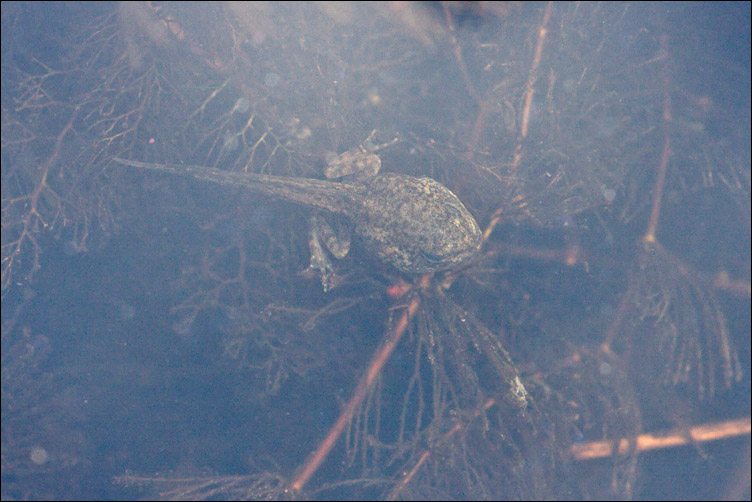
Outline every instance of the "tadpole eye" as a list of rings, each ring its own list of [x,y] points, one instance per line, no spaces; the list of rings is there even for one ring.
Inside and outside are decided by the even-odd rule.
[[[444,260],[441,256],[431,253],[422,252],[421,254],[422,256],[427,262],[437,264],[435,263],[440,263]]]

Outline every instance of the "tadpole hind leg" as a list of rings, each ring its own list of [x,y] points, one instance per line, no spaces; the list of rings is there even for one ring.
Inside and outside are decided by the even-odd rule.
[[[336,259],[342,259],[348,254],[350,246],[350,237],[341,232],[337,233],[323,216],[315,214],[310,217],[309,226],[310,265],[304,273],[309,278],[320,276],[324,291],[328,292],[337,286],[340,280],[336,274],[332,263],[324,247],[328,249]]]

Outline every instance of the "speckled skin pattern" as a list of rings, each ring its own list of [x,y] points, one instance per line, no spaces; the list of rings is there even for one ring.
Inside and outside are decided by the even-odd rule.
[[[481,232],[475,220],[456,195],[435,180],[390,173],[384,173],[364,182],[367,194],[354,204],[351,219],[355,225],[355,232],[362,240],[379,258],[406,273],[417,274],[432,272],[455,267],[473,258],[479,250],[481,242]]]
[[[420,274],[454,268],[467,262],[478,253],[481,243],[481,232],[475,220],[456,195],[435,180],[392,173],[383,173],[364,180],[340,182],[233,172],[198,166],[152,164],[115,158],[116,163],[173,173],[215,183],[248,189],[307,206],[347,216],[352,223],[354,231],[365,247],[385,262],[408,274]]]

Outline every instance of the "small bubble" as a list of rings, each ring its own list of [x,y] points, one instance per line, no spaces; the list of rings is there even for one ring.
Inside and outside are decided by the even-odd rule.
[[[267,73],[264,77],[264,84],[269,87],[274,87],[279,83],[280,79],[279,75],[275,73]]]
[[[47,451],[43,447],[37,446],[31,449],[30,456],[30,460],[36,465],[41,465],[45,463],[49,460],[49,455]]]
[[[376,106],[382,103],[382,99],[378,90],[379,89],[372,89],[368,91],[367,96],[367,100],[371,105]]]
[[[606,202],[610,204],[611,203],[615,200],[616,196],[616,191],[612,189],[604,189],[602,193],[603,196]]]

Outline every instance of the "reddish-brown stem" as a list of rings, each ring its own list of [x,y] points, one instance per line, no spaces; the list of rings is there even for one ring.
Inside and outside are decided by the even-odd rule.
[[[636,451],[640,452],[657,449],[681,446],[693,442],[703,442],[722,439],[744,435],[749,435],[751,430],[750,417],[718,423],[700,425],[692,427],[687,430],[677,430],[660,433],[648,433],[640,434],[636,439]],[[570,450],[574,458],[578,460],[586,460],[611,456],[614,454],[615,441],[597,441],[572,445]],[[622,454],[630,450],[630,440],[623,438],[618,441],[617,452]]]
[[[665,134],[663,148],[657,174],[655,186],[653,191],[652,206],[651,213],[646,233],[643,238],[643,243],[647,244],[655,242],[655,235],[659,221],[661,205],[668,163],[671,155],[671,141],[669,133],[669,125],[672,121],[672,108],[670,84],[670,79],[668,63],[665,63],[663,71],[663,85],[664,89],[663,106],[663,117]],[[661,37],[661,48],[668,55],[668,37],[665,35]]]
[[[330,430],[326,437],[299,470],[297,476],[291,484],[292,491],[297,492],[301,491],[305,485],[322,464],[347,426],[378,377],[384,365],[397,345],[420,304],[419,297],[415,295],[409,305],[403,311],[393,330],[389,334],[377,351],[353,394],[335,423]],[[421,283],[426,282],[430,276],[425,276],[421,279]]]

